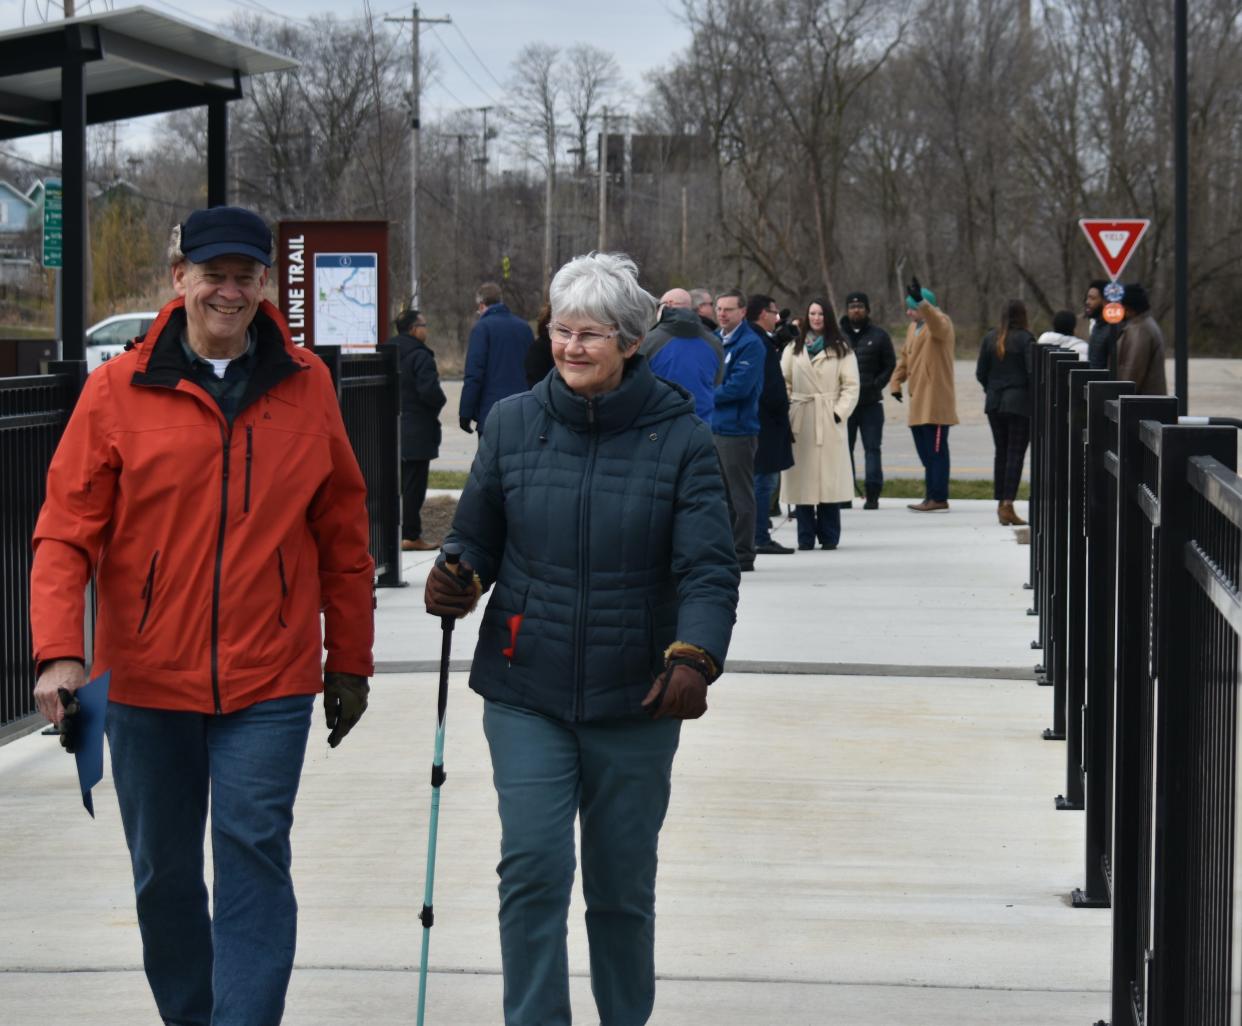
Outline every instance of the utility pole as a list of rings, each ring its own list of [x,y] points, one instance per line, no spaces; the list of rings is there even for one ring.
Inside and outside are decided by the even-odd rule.
[[[487,123],[488,113],[494,108],[490,106],[475,108],[482,116],[482,157],[476,158],[481,168],[481,190],[486,195],[488,167],[489,160],[487,153],[489,138]]]
[[[412,84],[410,98],[411,124],[410,145],[410,174],[409,247],[411,289],[409,307],[414,309],[419,307],[420,295],[417,238],[417,180],[419,149],[420,115],[420,30],[422,24],[451,23],[451,17],[422,17],[417,2],[410,18],[385,17],[385,21],[402,23],[410,22],[412,31]]]
[[[684,278],[687,272],[688,254],[688,189],[686,184],[681,185],[681,234],[680,273]]]
[[[608,107],[604,106],[602,112],[602,126],[600,138],[599,161],[599,188],[598,242],[597,249],[600,253],[605,251],[607,215],[607,168],[608,146]]]

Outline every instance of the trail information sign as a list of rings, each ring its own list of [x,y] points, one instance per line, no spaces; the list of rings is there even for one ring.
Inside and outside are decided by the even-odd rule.
[[[45,268],[63,268],[63,195],[62,184],[59,179],[47,179],[44,183],[43,218],[43,254],[42,263]]]
[[[1083,218],[1079,223],[1091,246],[1112,281],[1118,280],[1150,224],[1150,219],[1109,219]]]

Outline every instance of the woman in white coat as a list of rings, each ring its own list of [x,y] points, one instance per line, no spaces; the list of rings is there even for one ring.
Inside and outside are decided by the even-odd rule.
[[[781,500],[795,505],[799,550],[813,549],[817,539],[823,549],[836,549],[840,538],[840,504],[851,502],[855,491],[845,424],[857,403],[859,392],[859,374],[855,355],[841,333],[832,306],[823,300],[812,301],[801,323],[799,338],[781,354],[781,368],[790,398],[790,419],[794,440],[794,467],[781,475]]]

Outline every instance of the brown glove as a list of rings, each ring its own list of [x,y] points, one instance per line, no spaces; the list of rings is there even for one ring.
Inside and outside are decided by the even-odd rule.
[[[461,618],[473,611],[477,604],[482,591],[481,583],[467,562],[457,563],[457,572],[439,560],[428,575],[425,587],[425,604],[428,614],[443,617]]]
[[[690,660],[673,658],[664,671],[656,680],[642,703],[654,720],[667,717],[681,719],[693,719],[701,717],[707,710],[707,694],[708,682],[702,666]]]

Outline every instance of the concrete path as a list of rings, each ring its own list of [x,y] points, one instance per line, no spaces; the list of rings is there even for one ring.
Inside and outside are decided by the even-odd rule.
[[[900,1022],[932,1026],[1079,1026],[1107,1015],[1109,913],[1073,910],[1067,894],[1082,883],[1083,817],[1052,807],[1064,779],[1064,747],[1038,739],[1051,717],[1051,693],[1030,682],[1032,620],[1024,615],[1027,550],[996,524],[991,504],[957,504],[949,514],[920,516],[895,503],[877,512],[846,513],[842,549],[761,558],[757,572],[745,575],[732,670],[713,687],[709,715],[686,726],[675,769],[673,801],[661,841],[656,1026],[888,1026]],[[377,676],[368,716],[339,750],[330,752],[317,725],[299,800],[293,845],[301,916],[299,953],[285,1021],[292,1026],[414,1023],[435,685],[430,672],[392,672]],[[33,734],[0,748],[0,1022],[20,1026],[72,1021],[117,1026],[157,1022],[142,974],[127,859],[109,781],[96,791],[96,822],[78,804],[71,765],[50,740]],[[450,696],[427,1022],[443,1026],[498,1024],[501,987],[496,920],[497,821],[478,700],[456,672]],[[405,565],[413,586],[380,593],[378,656],[391,668],[437,657],[439,627],[418,610],[427,560],[411,553]],[[569,924],[575,1022],[598,1022],[590,995],[581,903],[576,898]],[[470,620],[456,639],[455,656],[470,656]]]

